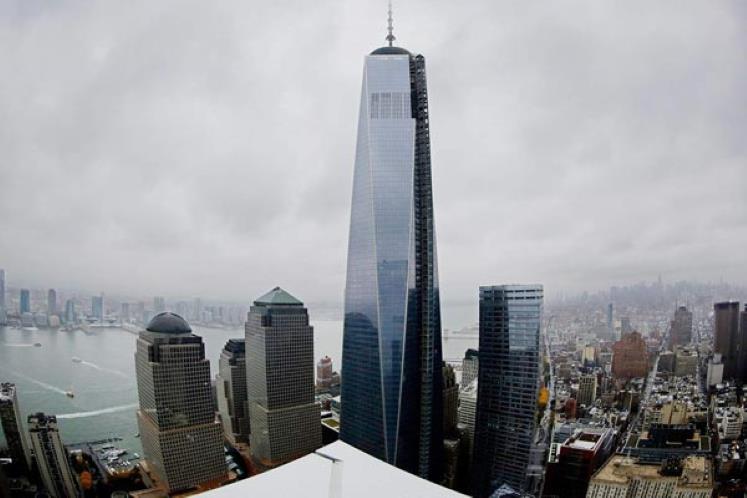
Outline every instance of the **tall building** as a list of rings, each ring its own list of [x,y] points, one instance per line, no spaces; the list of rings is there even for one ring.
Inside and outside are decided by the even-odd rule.
[[[325,356],[319,360],[316,366],[316,384],[318,388],[327,388],[332,385],[333,375],[333,363],[329,356]]]
[[[250,445],[253,458],[261,466],[270,468],[313,452],[322,445],[320,416],[321,409],[314,396],[313,328],[309,324],[309,317],[303,303],[279,287],[275,287],[272,291],[255,300],[248,314],[245,329],[247,358],[246,362],[249,410],[251,425]]]
[[[465,353],[465,355],[462,361],[462,369],[461,384],[462,388],[465,388],[471,384],[472,380],[476,379],[478,374],[479,360],[479,355],[478,350],[470,348]]]
[[[488,496],[501,485],[507,484],[521,491],[527,491],[527,470],[535,429],[535,420],[540,382],[540,337],[543,290],[541,285],[480,286],[479,323],[479,351],[480,355],[474,457],[474,494],[479,497]]]
[[[474,448],[475,427],[477,406],[478,386],[477,377],[470,384],[463,387],[459,393],[458,420],[459,424],[467,431],[467,447],[466,452],[468,455],[468,460],[471,460]]]
[[[31,311],[30,298],[30,291],[27,289],[20,289],[20,312],[21,314],[25,313],[29,313]]]
[[[670,347],[673,351],[676,346],[686,346],[692,341],[693,315],[685,306],[681,306],[675,311],[674,318],[670,325]]]
[[[52,415],[47,416],[43,413],[37,413],[28,417],[28,426],[31,444],[40,476],[46,491],[54,498],[68,498],[78,496],[77,483],[71,468],[68,454],[60,438],[56,417]]]
[[[625,335],[612,346],[613,354],[611,367],[613,376],[617,378],[629,379],[639,377],[646,377],[648,370],[648,356],[646,343],[638,332],[632,332]]]
[[[607,309],[607,327],[608,333],[610,337],[614,337],[614,332],[613,309],[613,303],[609,303]]]
[[[55,289],[49,289],[47,299],[47,313],[48,317],[50,317],[57,314],[57,294]]]
[[[597,376],[594,374],[587,374],[581,376],[579,380],[579,386],[577,398],[578,405],[584,405],[588,408],[593,404],[596,399],[597,389]]]
[[[66,323],[75,323],[75,307],[73,299],[68,299],[65,304],[65,319]]]
[[[120,319],[123,322],[129,322],[130,320],[130,303],[126,302],[122,302],[121,304]]]
[[[250,424],[248,409],[248,402],[246,372],[246,359],[245,338],[229,339],[221,352],[218,365],[218,374],[216,378],[216,385],[219,411],[225,434],[231,442],[249,443]]]
[[[442,348],[431,173],[428,100],[424,57],[394,46],[390,13],[388,46],[377,49],[365,58],[359,115],[346,280],[342,370],[343,374],[340,439],[382,460],[436,482],[440,480],[443,448],[442,421]]]
[[[543,493],[548,496],[557,496],[561,498],[584,498],[592,475],[603,465],[615,448],[615,431],[610,428],[599,428],[583,427],[574,431],[570,437],[561,443],[556,443],[558,449],[554,459],[547,467],[547,479]]]
[[[740,374],[739,361],[739,348],[741,340],[739,334],[739,303],[731,301],[729,302],[720,302],[714,304],[714,353],[721,354],[722,362],[724,366],[723,371],[723,380],[737,380]]]
[[[740,312],[739,318],[740,342],[740,353],[739,357],[740,373],[740,378],[743,383],[747,381],[747,303],[745,303],[744,310]]]
[[[158,296],[157,296],[153,298],[153,300],[154,312],[157,314],[165,311],[166,310],[164,297]]]
[[[2,383],[0,386],[0,422],[13,464],[18,470],[27,470],[31,468],[31,455],[28,448],[28,444],[26,434],[23,428],[21,411],[18,402],[16,388],[14,384],[10,383]]]
[[[200,487],[209,487],[220,484],[226,476],[221,425],[215,421],[215,409],[211,391],[210,366],[201,337],[192,334],[189,324],[179,315],[164,312],[155,316],[137,338],[135,358],[139,400],[138,423],[145,460],[158,482],[168,493]]]
[[[456,381],[456,376],[454,367],[444,362],[443,365],[443,401],[444,407],[443,428],[442,430],[445,437],[454,437],[457,432],[459,393],[459,385]]]
[[[92,308],[92,316],[96,318],[99,321],[103,321],[104,315],[103,294],[98,296],[92,296],[91,306]]]
[[[0,312],[6,311],[5,292],[5,270],[0,268]]]

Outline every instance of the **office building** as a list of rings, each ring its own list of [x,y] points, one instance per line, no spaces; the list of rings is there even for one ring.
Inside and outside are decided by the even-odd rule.
[[[721,360],[721,355],[718,353],[714,353],[713,357],[709,361],[707,366],[706,383],[708,387],[712,387],[723,382],[723,372],[724,366]]]
[[[388,45],[375,50],[365,58],[359,115],[346,279],[342,369],[344,373],[340,439],[382,460],[436,482],[440,481],[443,448],[442,421],[442,349],[431,172],[428,100],[424,57],[394,46],[390,15]]]
[[[78,486],[77,479],[74,475],[71,468],[68,453],[61,440],[57,424],[57,418],[53,415],[46,416],[43,412],[28,416],[28,427],[31,444],[42,483],[48,494],[54,498],[69,498],[78,496]]]
[[[222,427],[215,419],[215,410],[211,390],[209,361],[205,357],[205,347],[200,337],[192,334],[189,324],[179,315],[163,312],[153,318],[137,338],[135,358],[139,401],[138,422],[145,462],[160,487],[168,492],[215,487],[223,481],[227,473],[223,447]]]
[[[675,365],[674,372],[675,376],[690,376],[695,377],[697,372],[698,362],[698,355],[697,350],[687,347],[679,346],[675,352]]]
[[[251,425],[250,444],[253,460],[262,467],[273,467],[313,452],[322,445],[320,417],[321,409],[314,396],[313,328],[309,324],[308,313],[302,302],[277,286],[270,292],[255,300],[247,316],[245,331],[247,357],[246,361],[249,410]]]
[[[20,314],[26,313],[31,313],[30,292],[28,289],[20,289]]]
[[[462,361],[462,369],[461,384],[462,388],[467,387],[473,380],[477,378],[479,363],[479,355],[478,350],[470,348],[465,353],[465,355]]]
[[[739,349],[741,341],[739,334],[739,303],[731,301],[729,302],[720,302],[714,304],[714,353],[720,354],[724,365],[723,374],[724,380],[738,380],[740,374],[739,361]]]
[[[329,388],[332,384],[333,378],[333,362],[327,355],[319,360],[316,366],[316,386],[321,389]]]
[[[50,317],[57,314],[57,294],[55,289],[49,289],[47,297],[47,316]]]
[[[75,307],[73,299],[67,299],[65,305],[65,323],[71,324],[75,322]]]
[[[676,346],[685,346],[690,344],[692,340],[693,319],[693,315],[685,306],[681,306],[675,311],[674,318],[670,325],[670,337],[669,346],[673,351]]]
[[[246,374],[246,361],[245,338],[229,339],[221,352],[218,365],[218,374],[216,378],[216,385],[219,411],[225,435],[232,443],[248,443],[250,430]]]
[[[609,303],[607,309],[607,329],[609,337],[614,337],[614,332],[613,309],[613,303]]]
[[[130,321],[130,304],[127,302],[122,302],[121,304],[120,319],[122,322],[127,323]]]
[[[153,298],[153,303],[154,313],[158,314],[159,313],[166,311],[165,301],[164,297],[158,296],[157,296]]]
[[[473,452],[474,446],[475,425],[477,408],[478,384],[477,378],[473,380],[469,385],[460,389],[459,396],[458,419],[459,426],[466,430],[467,438],[467,454],[471,457]]]
[[[21,411],[20,409],[15,385],[11,383],[2,383],[0,386],[0,423],[13,465],[18,470],[23,471],[31,469],[31,455],[28,446],[26,434],[23,428]]]
[[[628,379],[647,376],[648,370],[648,355],[646,343],[638,332],[630,332],[613,344],[612,371],[613,376],[620,379]]]
[[[615,438],[614,430],[610,428],[598,428],[584,427],[574,431],[568,439],[558,444],[555,460],[547,465],[547,479],[544,490],[546,495],[562,498],[582,498],[586,495],[587,487],[592,476],[604,463],[614,450]]]
[[[459,385],[456,381],[456,374],[454,368],[450,365],[444,362],[442,367],[443,377],[443,402],[444,406],[443,413],[443,427],[442,432],[447,437],[452,437],[456,436],[458,417],[459,391]]]
[[[92,312],[92,316],[98,320],[99,322],[103,322],[104,314],[103,295],[98,296],[92,296],[91,301]]]
[[[479,349],[480,355],[476,420],[474,442],[473,491],[477,497],[486,497],[504,483],[520,491],[527,491],[527,471],[534,434],[538,395],[540,384],[540,336],[543,289],[541,285],[504,285],[480,287],[479,323]]]
[[[583,405],[590,408],[596,399],[597,391],[597,376],[594,374],[587,374],[581,376],[579,380],[579,385],[577,399],[577,403],[579,406]]]
[[[586,498],[711,498],[714,484],[712,460],[702,456],[688,456],[680,462],[669,462],[663,465],[639,464],[625,455],[615,455],[591,478]]]
[[[740,312],[739,317],[740,348],[739,362],[740,370],[739,377],[742,383],[747,382],[747,303],[745,303],[744,310]]]

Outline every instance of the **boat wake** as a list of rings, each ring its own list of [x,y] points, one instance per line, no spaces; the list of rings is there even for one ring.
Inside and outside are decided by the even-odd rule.
[[[23,374],[19,372],[14,371],[10,371],[2,369],[18,377],[34,384],[38,386],[57,393],[64,395],[66,395],[66,391],[55,386],[46,383]]]
[[[27,348],[30,348],[35,346],[31,343],[3,343],[3,346],[6,347]]]
[[[125,411],[133,409],[137,407],[137,404],[129,404],[127,405],[121,405],[97,410],[82,412],[78,412],[65,414],[61,414],[57,415],[57,419],[74,419],[91,417]]]
[[[99,371],[109,373],[118,376],[122,378],[130,378],[127,374],[118,370],[106,368],[90,362],[84,360],[79,363],[81,364]]]

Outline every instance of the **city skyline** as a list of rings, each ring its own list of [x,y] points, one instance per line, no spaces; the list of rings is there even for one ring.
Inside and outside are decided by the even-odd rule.
[[[9,190],[0,204],[4,235],[0,244],[4,267],[27,286],[72,287],[170,296],[190,285],[190,294],[229,298],[254,295],[278,281],[295,289],[309,301],[342,301],[344,261],[361,55],[378,46],[384,35],[384,3],[371,1],[353,8],[327,4],[300,5],[279,14],[272,5],[203,6],[198,10],[164,3],[160,17],[145,4],[130,7],[73,5],[55,9],[16,3],[3,5],[1,31],[10,41],[0,50],[17,77],[4,83],[2,135],[8,137],[1,169]],[[735,1],[714,6],[688,1],[686,9],[658,3],[638,9],[584,2],[537,6],[485,3],[468,6],[411,2],[395,5],[398,41],[429,55],[434,139],[433,164],[444,302],[473,294],[474,282],[542,281],[550,297],[555,289],[605,288],[609,282],[630,283],[661,273],[667,281],[683,279],[747,281],[744,254],[731,249],[747,238],[739,167],[745,162],[744,117],[733,112],[735,102],[744,102],[745,64],[740,56],[745,6]],[[288,77],[285,62],[292,62],[304,81]],[[253,275],[250,289],[232,277],[237,274]],[[293,27],[293,38],[275,23]],[[303,269],[313,260],[314,278]],[[494,216],[500,206],[512,216]]]

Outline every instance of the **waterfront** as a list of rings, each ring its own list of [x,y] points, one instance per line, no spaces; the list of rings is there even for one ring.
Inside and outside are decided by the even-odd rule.
[[[134,364],[134,356],[136,335],[120,328],[91,328],[90,332],[77,331],[69,332],[48,329],[28,330],[0,326],[0,381],[14,382],[18,386],[19,400],[24,416],[37,411],[58,415],[63,440],[67,443],[122,437],[119,445],[131,451],[141,453],[136,419],[137,397]],[[316,320],[312,319],[315,335],[314,358],[328,355],[333,359],[336,369],[340,368],[342,341],[342,322],[338,320]],[[223,329],[194,326],[194,332],[203,337],[207,356],[211,363],[211,378],[215,376],[220,351],[228,338],[244,336],[243,329]],[[476,346],[477,339],[473,336],[452,335],[444,335],[444,357],[451,360],[462,356],[466,348]],[[74,398],[66,397],[66,391],[73,391]],[[82,361],[73,362],[74,356]]]

